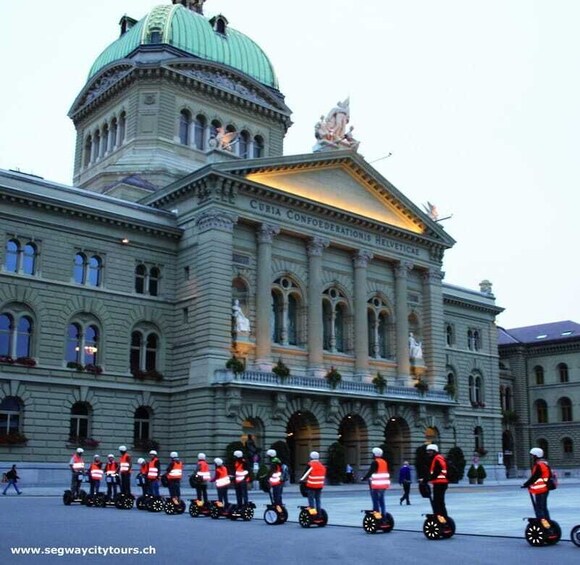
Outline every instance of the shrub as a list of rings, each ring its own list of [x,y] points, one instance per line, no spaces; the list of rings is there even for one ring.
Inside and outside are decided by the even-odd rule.
[[[277,375],[280,379],[284,380],[290,376],[290,368],[285,364],[284,363],[281,358],[280,358],[275,366],[273,367],[272,372]]]
[[[332,366],[328,371],[325,376],[326,379],[332,389],[335,389],[342,380],[342,375],[337,369]]]
[[[481,479],[482,480],[486,478],[487,476],[487,474],[483,465],[479,465],[477,468],[477,479]]]
[[[383,393],[387,385],[387,380],[382,376],[380,372],[377,372],[377,375],[373,378],[372,382],[379,394]]]
[[[451,483],[458,483],[464,476],[466,461],[462,450],[458,447],[454,447],[449,450],[447,457],[448,465],[448,478]]]
[[[421,394],[425,394],[428,391],[429,387],[428,383],[422,379],[419,379],[414,385],[418,390]]]
[[[245,365],[243,361],[234,356],[233,357],[229,359],[226,363],[226,368],[230,370],[235,374],[243,373],[245,369]]]

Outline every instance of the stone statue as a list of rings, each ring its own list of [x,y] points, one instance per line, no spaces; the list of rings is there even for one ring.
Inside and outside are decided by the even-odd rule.
[[[232,315],[234,319],[234,326],[236,332],[250,332],[250,323],[248,318],[244,314],[239,304],[239,300],[235,299],[232,308]]]
[[[411,331],[409,334],[409,357],[412,359],[423,359],[422,343],[417,341]]]
[[[315,126],[315,135],[317,142],[313,151],[319,151],[325,149],[342,149],[347,148],[356,150],[359,145],[359,141],[355,140],[352,133],[353,129],[352,125],[347,131],[347,126],[350,119],[350,115],[349,98],[341,102],[339,101],[336,106],[329,111],[326,117],[322,116]]]
[[[237,131],[227,132],[223,127],[220,126],[215,129],[215,135],[210,141],[212,146],[218,149],[229,151],[233,151],[233,146],[237,141]]]

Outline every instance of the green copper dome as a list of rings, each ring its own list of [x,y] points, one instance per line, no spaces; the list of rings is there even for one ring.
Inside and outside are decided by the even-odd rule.
[[[106,66],[127,56],[141,45],[158,44],[168,44],[191,55],[232,67],[252,77],[261,83],[277,89],[278,83],[272,64],[259,46],[245,35],[229,27],[225,27],[225,34],[215,30],[211,22],[202,15],[185,8],[181,4],[157,6],[144,18],[138,22],[128,31],[104,50],[95,61],[89,73],[89,79]]]

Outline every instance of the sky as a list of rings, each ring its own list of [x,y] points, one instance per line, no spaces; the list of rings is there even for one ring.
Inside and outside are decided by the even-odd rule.
[[[442,216],[453,216],[440,224],[458,243],[444,255],[445,283],[479,290],[479,281],[491,280],[497,304],[506,309],[496,320],[501,327],[512,328],[569,319],[580,322],[580,260],[575,245],[580,207],[580,110],[579,35],[580,3],[576,0],[367,0],[356,2],[349,0],[207,0],[205,15],[224,14],[232,27],[248,35],[262,47],[274,65],[294,123],[286,137],[284,154],[310,153],[314,144],[314,124],[338,102],[350,96],[350,122],[361,145],[358,152],[417,206],[433,202]],[[119,36],[118,20],[125,14],[140,20],[155,6],[170,0],[122,0],[30,2],[0,0],[2,75],[0,90],[0,167],[36,174],[53,181],[71,185],[75,137],[74,127],[67,114],[98,54]]]

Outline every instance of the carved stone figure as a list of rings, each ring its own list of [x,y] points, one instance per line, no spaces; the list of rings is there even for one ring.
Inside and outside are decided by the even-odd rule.
[[[230,132],[226,131],[222,126],[216,128],[215,135],[210,141],[211,145],[216,148],[227,151],[233,151],[233,146],[237,141],[237,131]]]
[[[322,116],[315,126],[315,135],[317,143],[313,151],[319,151],[325,149],[342,149],[347,148],[356,150],[359,145],[359,141],[355,140],[352,133],[353,129],[352,125],[347,131],[347,126],[350,119],[350,113],[349,98],[341,102],[339,101],[336,106],[329,111],[326,117]]]
[[[423,357],[422,347],[422,343],[417,341],[411,331],[409,334],[409,355],[411,359],[422,359]]]
[[[234,327],[236,332],[250,332],[250,323],[248,318],[244,314],[239,304],[239,300],[235,299],[232,308],[232,315],[234,319]]]

